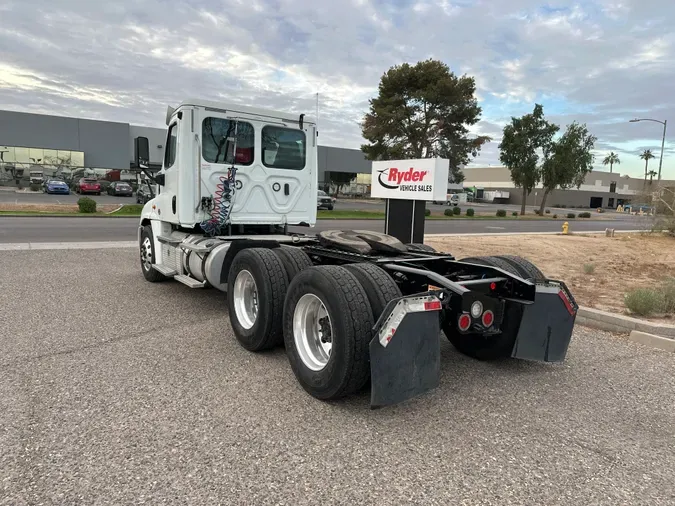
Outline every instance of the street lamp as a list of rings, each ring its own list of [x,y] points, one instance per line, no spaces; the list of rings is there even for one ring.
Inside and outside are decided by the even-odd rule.
[[[663,131],[661,151],[659,163],[658,178],[659,182],[661,179],[661,172],[663,156],[665,139],[666,134],[667,120],[662,121],[654,119],[648,118],[636,118],[628,121],[630,122],[651,121],[659,123],[663,125]]]

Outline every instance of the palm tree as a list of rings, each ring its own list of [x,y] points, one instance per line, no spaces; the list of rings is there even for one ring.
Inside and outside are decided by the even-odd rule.
[[[653,170],[650,170],[648,173],[648,175],[650,179],[649,183],[652,184],[653,178],[653,177],[657,175],[657,172]]]
[[[651,159],[655,158],[655,157],[650,149],[646,149],[641,153],[640,158],[644,160],[645,160],[645,173],[644,184],[646,185],[647,178],[648,174],[648,161]]]
[[[620,164],[620,160],[617,154],[616,154],[612,151],[610,154],[605,157],[603,161],[603,165],[610,165],[610,173],[612,173],[613,165],[616,164]]]

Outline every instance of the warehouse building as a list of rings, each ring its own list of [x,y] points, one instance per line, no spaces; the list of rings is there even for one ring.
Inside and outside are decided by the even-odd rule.
[[[144,127],[125,123],[6,111],[0,111],[0,185],[16,185],[18,178],[27,183],[31,172],[37,174],[41,172],[46,176],[59,175],[65,179],[72,179],[90,175],[110,179],[132,179],[136,177],[134,158],[134,140],[138,137],[145,137],[149,140],[150,170],[160,170],[162,162],[167,131],[163,128]],[[363,183],[363,175],[367,174],[369,184],[370,164],[359,149],[347,149],[318,145],[319,183],[324,184],[330,180],[329,172],[343,172],[362,175],[359,181]]]
[[[575,188],[564,190],[556,189],[547,196],[547,204],[553,207],[596,208],[615,208],[630,202],[637,203],[636,199],[644,198],[644,193],[656,188],[657,184],[655,180],[650,184],[649,180],[645,181],[641,178],[635,178],[615,172],[610,172],[594,170],[588,174],[580,188]],[[477,167],[475,168],[464,168],[465,180],[463,184],[465,189],[474,188],[477,199],[482,199],[484,195],[498,195],[502,197],[502,202],[520,205],[523,199],[522,189],[516,187],[511,180],[510,172],[507,167]],[[540,183],[527,198],[526,205],[535,206],[540,205],[544,192],[543,188]],[[675,181],[668,181],[662,180],[661,184],[668,186],[675,186]]]

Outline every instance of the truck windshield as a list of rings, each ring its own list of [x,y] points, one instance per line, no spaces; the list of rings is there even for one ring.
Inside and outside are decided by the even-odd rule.
[[[208,117],[204,119],[202,126],[202,156],[205,161],[212,163],[235,163],[239,165],[251,165],[254,160],[254,130],[252,124],[241,121],[234,121],[223,118]],[[236,161],[233,157],[235,129],[237,133],[237,143]]]

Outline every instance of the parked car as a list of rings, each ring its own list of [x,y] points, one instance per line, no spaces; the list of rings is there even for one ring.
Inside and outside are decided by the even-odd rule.
[[[107,190],[107,194],[115,196],[126,196],[131,197],[133,193],[132,186],[128,183],[124,181],[115,181],[110,184]]]
[[[333,210],[334,206],[335,200],[334,198],[329,196],[325,191],[319,190],[317,197],[317,209],[321,209],[324,208],[329,210]]]
[[[70,190],[68,184],[61,180],[55,179],[47,179],[43,185],[43,189],[44,193],[51,194],[61,194],[70,195]]]
[[[79,194],[92,193],[92,194],[101,195],[101,186],[97,179],[91,178],[81,178],[76,184],[75,188],[75,192]]]
[[[148,182],[141,182],[138,188],[136,195],[136,204],[144,204],[148,202],[153,196],[153,191],[152,193]]]

